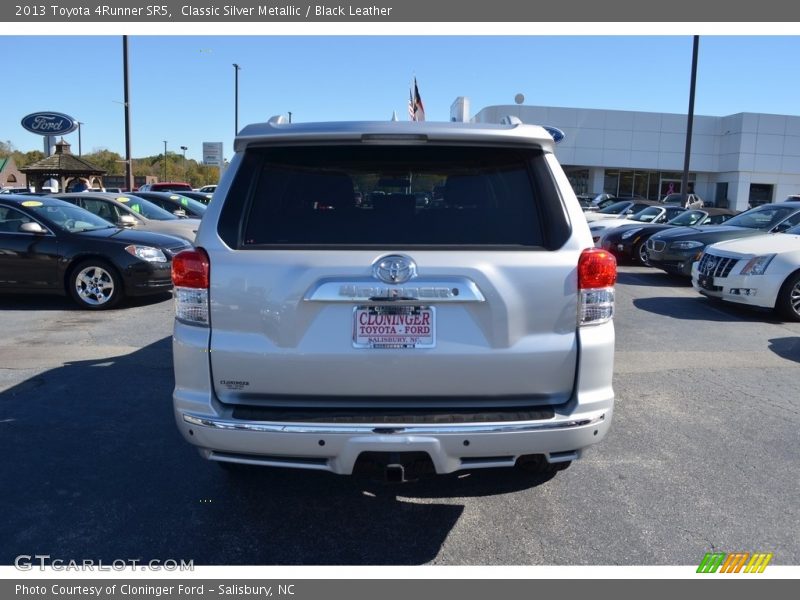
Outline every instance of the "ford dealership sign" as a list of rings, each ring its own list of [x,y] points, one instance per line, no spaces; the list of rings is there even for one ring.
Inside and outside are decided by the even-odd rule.
[[[555,143],[559,143],[566,137],[564,132],[560,129],[555,127],[549,126],[542,126],[551,136],[554,139]]]
[[[30,114],[24,117],[21,122],[22,126],[28,131],[36,134],[48,136],[55,135],[62,135],[70,133],[76,130],[78,126],[77,121],[71,117],[62,113],[52,112],[40,112]]]

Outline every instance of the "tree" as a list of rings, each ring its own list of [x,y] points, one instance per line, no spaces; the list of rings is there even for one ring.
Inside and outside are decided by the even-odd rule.
[[[120,154],[106,149],[99,149],[89,154],[85,154],[81,157],[101,169],[106,170],[109,175],[124,175],[124,162]]]
[[[182,154],[167,152],[167,181],[185,181],[196,187],[207,184],[216,183],[219,179],[219,168],[207,166],[192,159],[184,160]],[[105,148],[99,148],[90,153],[81,155],[85,160],[106,171],[108,175],[125,175],[125,162],[121,155]],[[149,176],[162,180],[164,175],[164,161],[163,154],[132,159],[134,177]],[[11,141],[0,142],[0,158],[12,157],[18,167],[25,167],[46,157],[43,151],[33,150],[24,153],[16,149]]]

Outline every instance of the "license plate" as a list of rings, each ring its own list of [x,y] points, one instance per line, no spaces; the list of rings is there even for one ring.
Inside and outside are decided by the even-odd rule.
[[[426,306],[381,306],[358,306],[354,308],[353,346],[357,348],[396,349],[435,348],[435,308]]]

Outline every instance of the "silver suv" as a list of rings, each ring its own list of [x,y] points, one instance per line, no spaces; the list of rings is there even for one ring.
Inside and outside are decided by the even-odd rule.
[[[553,152],[553,139],[539,126],[379,122],[288,124],[270,123],[247,126],[235,141],[236,154],[204,217],[193,249],[173,259],[176,316],[174,329],[175,415],[180,432],[207,458],[227,467],[245,464],[323,470],[341,474],[378,474],[394,481],[473,468],[515,466],[546,472],[562,469],[608,432],[613,411],[614,304],[615,260],[608,252],[594,248],[582,210]]]

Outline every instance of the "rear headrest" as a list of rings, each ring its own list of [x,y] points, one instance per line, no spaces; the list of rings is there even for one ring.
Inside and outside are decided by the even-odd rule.
[[[376,195],[372,196],[372,202],[373,210],[385,212],[391,212],[396,214],[409,213],[414,213],[416,204],[416,200],[414,196],[410,194],[393,193],[385,195]]]
[[[477,175],[453,175],[448,178],[444,190],[444,199],[446,206],[454,208],[466,208],[475,209],[488,207],[490,201],[485,178]]]
[[[304,206],[309,207],[317,206],[339,210],[346,210],[355,206],[354,191],[352,180],[346,174],[340,173],[322,174],[314,173],[301,175],[302,182],[300,186]]]

